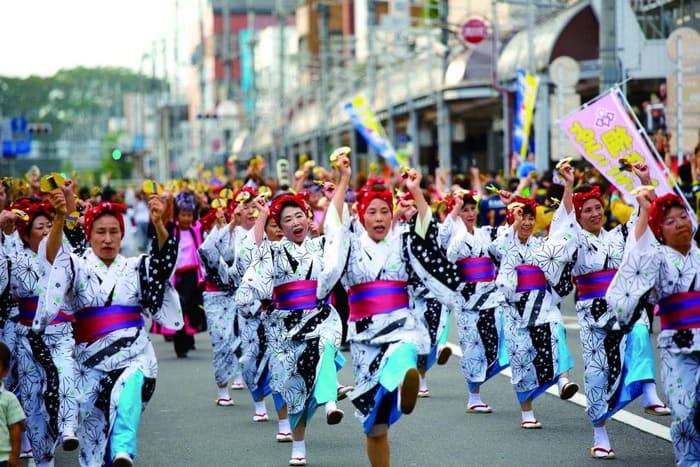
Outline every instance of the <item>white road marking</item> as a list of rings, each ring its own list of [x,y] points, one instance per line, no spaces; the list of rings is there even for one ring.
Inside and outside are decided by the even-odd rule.
[[[664,440],[671,441],[670,431],[669,427],[649,420],[645,418],[624,410],[620,410],[611,418],[631,426]],[[574,395],[569,401],[582,407],[586,407],[586,399],[585,395],[579,392]],[[457,345],[449,342],[445,344],[450,347],[454,356],[461,357],[462,355],[461,348]],[[555,385],[546,390],[546,392],[558,398],[559,396],[558,387]],[[505,376],[511,379],[512,375],[510,368],[505,368],[500,374]]]

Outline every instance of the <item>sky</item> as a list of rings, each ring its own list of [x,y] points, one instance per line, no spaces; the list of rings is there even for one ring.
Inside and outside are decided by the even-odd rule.
[[[109,66],[126,67],[138,72],[144,54],[150,54],[153,42],[158,41],[157,74],[162,70],[162,40],[167,40],[168,71],[172,74],[174,61],[173,43],[176,20],[175,8],[176,0],[2,0],[0,30],[0,76],[25,78],[31,75],[50,76],[62,68]],[[199,0],[177,0],[178,6],[177,23],[179,27],[179,69],[186,67],[190,54],[189,46],[192,35],[191,30],[197,21]],[[146,56],[142,65],[150,72],[151,66],[150,58]]]

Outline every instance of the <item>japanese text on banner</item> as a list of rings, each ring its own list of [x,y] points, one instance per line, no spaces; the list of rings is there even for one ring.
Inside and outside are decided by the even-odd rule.
[[[621,170],[620,159],[624,158],[632,165],[642,161],[649,167],[652,183],[656,188],[657,195],[663,194],[672,190],[673,179],[669,177],[667,168],[654,156],[637,127],[628,114],[628,110],[617,94],[617,90],[613,89],[593,102],[585,106],[563,119],[560,123],[562,129],[584,158],[594,166],[604,177],[630,200],[634,198],[630,191],[641,184],[632,172]]]

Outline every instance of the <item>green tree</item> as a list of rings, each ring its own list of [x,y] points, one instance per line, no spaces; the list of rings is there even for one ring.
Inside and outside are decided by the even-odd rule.
[[[50,77],[31,76],[27,78],[0,77],[0,108],[3,116],[24,116],[29,122],[44,122],[52,125],[52,133],[40,137],[43,141],[54,142],[61,139],[75,141],[100,140],[106,147],[110,120],[124,117],[124,96],[128,93],[164,91],[167,85],[163,80],[149,78],[126,68],[104,67],[92,68],[78,67],[71,69],[63,69]],[[129,165],[121,163],[119,172],[127,170]]]

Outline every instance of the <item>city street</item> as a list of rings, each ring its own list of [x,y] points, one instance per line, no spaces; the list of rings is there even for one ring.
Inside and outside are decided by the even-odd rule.
[[[581,405],[546,394],[534,401],[535,413],[544,429],[527,431],[519,428],[520,412],[508,377],[499,375],[482,388],[482,397],[495,409],[491,415],[465,414],[466,392],[457,357],[453,356],[446,366],[433,368],[428,375],[431,398],[420,399],[414,413],[403,417],[390,431],[393,466],[573,466],[596,465],[602,462],[591,459],[592,430]],[[206,334],[197,336],[197,349],[186,359],[176,359],[171,343],[166,343],[161,336],[152,336],[161,367],[156,392],[142,419],[137,465],[150,467],[169,466],[216,466],[237,465],[286,466],[292,445],[276,443],[274,437],[278,427],[271,400],[267,401],[272,421],[265,423],[252,422],[253,404],[248,391],[232,391],[235,407],[219,407],[214,404],[216,393],[212,375],[210,342]],[[622,415],[630,419],[625,423],[613,421],[608,424],[608,432],[617,455],[617,465],[662,467],[674,465],[671,443],[667,440],[670,417],[655,417],[644,414],[639,401],[635,401]],[[365,454],[364,439],[359,422],[354,418],[349,400],[338,403],[347,415],[340,425],[327,426],[321,412],[317,413],[307,431],[307,455],[310,466],[368,466]],[[583,401],[581,351],[571,303],[564,305],[570,346],[576,362],[573,378],[582,388],[574,399]],[[56,457],[56,467],[77,467],[77,453],[61,452]],[[349,362],[341,373],[341,382],[348,384],[352,381],[352,368]],[[450,332],[450,343],[458,343],[454,322]],[[664,439],[648,431],[660,434]]]

